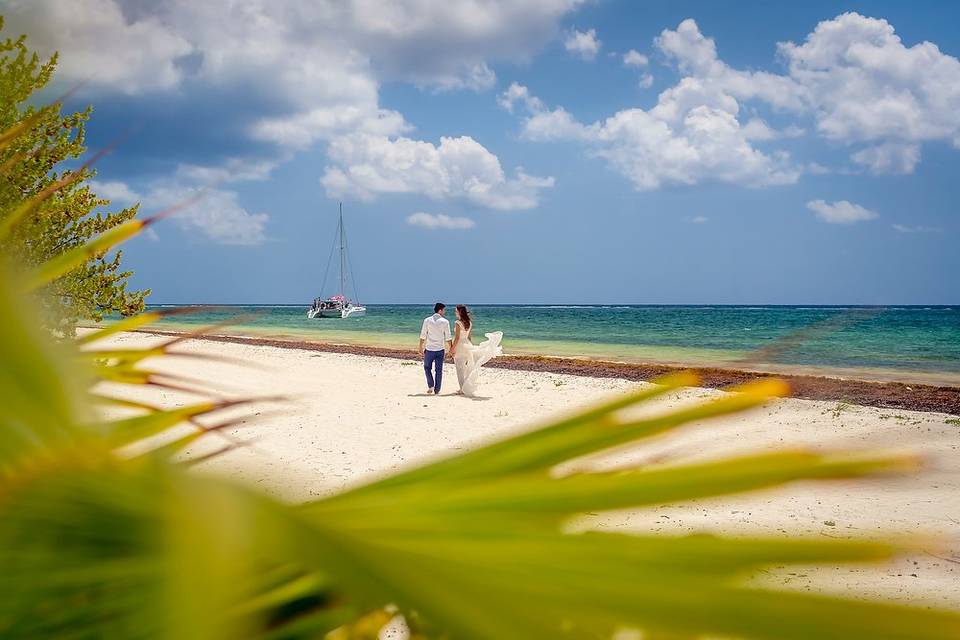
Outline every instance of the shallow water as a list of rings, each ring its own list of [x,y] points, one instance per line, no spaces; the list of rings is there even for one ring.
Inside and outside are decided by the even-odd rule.
[[[503,330],[506,352],[699,365],[744,366],[758,363],[823,368],[960,374],[960,307],[926,307],[696,306],[490,305],[473,307],[476,338],[488,331]],[[422,318],[430,313],[430,307],[418,305],[368,305],[368,315],[362,318],[308,320],[305,306],[234,306],[204,309],[189,315],[180,315],[158,322],[156,328],[185,329],[234,319],[236,323],[219,333],[276,336],[296,339],[400,347],[414,347]]]

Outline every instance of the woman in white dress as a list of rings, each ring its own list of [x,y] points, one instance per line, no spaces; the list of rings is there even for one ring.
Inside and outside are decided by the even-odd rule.
[[[466,305],[456,305],[456,320],[451,352],[455,365],[460,388],[459,393],[470,397],[476,394],[480,369],[482,365],[497,356],[502,354],[501,344],[503,333],[499,331],[485,334],[487,339],[478,345],[474,345],[471,339],[472,319]]]

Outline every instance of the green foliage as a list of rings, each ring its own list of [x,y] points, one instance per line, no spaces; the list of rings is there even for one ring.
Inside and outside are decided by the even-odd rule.
[[[851,404],[844,402],[838,402],[833,409],[826,410],[822,413],[830,413],[834,419],[840,418],[841,414],[847,411],[851,408]]]
[[[38,266],[85,245],[93,238],[132,219],[137,214],[137,205],[111,214],[102,209],[111,203],[94,195],[86,181],[95,174],[90,168],[60,169],[84,154],[85,124],[92,110],[63,115],[58,104],[37,108],[28,103],[29,99],[48,83],[56,67],[57,57],[44,62],[27,47],[25,37],[0,41],[0,130],[9,131],[22,124],[29,125],[0,152],[3,179],[0,183],[0,225],[4,226],[17,212],[18,207],[26,203],[34,203],[7,235],[0,232],[0,251],[16,266]],[[110,255],[106,249],[98,249],[41,292],[42,318],[47,325],[62,333],[71,334],[79,318],[99,320],[107,313],[130,315],[143,311],[143,300],[149,291],[127,291],[127,281],[132,272],[123,270],[120,251]],[[37,198],[58,185],[48,196]]]
[[[582,514],[732,494],[794,482],[857,478],[913,471],[917,462],[908,456],[784,450],[697,463],[570,471],[570,462],[660,435],[678,427],[749,409],[787,391],[781,382],[765,380],[703,404],[634,416],[623,411],[697,382],[693,375],[678,375],[517,436],[392,475],[305,505],[288,506],[222,480],[191,473],[176,455],[199,438],[222,437],[238,417],[211,426],[196,419],[244,404],[216,399],[170,410],[114,399],[95,387],[100,382],[169,386],[178,382],[146,367],[146,359],[172,353],[183,337],[146,350],[97,347],[109,335],[156,319],[150,312],[74,341],[54,342],[39,324],[25,289],[47,286],[87,258],[82,247],[35,267],[17,282],[0,266],[0,577],[0,638],[345,639],[373,638],[395,614],[404,617],[414,638],[610,638],[620,631],[643,630],[645,637],[793,639],[880,639],[943,640],[960,637],[960,614],[897,604],[778,590],[750,584],[748,577],[768,566],[880,562],[919,548],[918,541],[639,535],[577,530],[569,524]],[[108,229],[88,242],[98,252],[135,232],[141,225]],[[102,409],[119,406],[137,412],[122,418]]]

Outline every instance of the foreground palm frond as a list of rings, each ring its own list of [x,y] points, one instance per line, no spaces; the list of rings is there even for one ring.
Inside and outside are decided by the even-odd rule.
[[[689,375],[670,377],[630,395],[526,433],[413,469],[298,507],[284,505],[223,481],[189,473],[174,455],[210,432],[222,433],[233,421],[206,428],[196,419],[239,404],[216,399],[172,410],[114,398],[93,386],[102,381],[126,384],[171,384],[142,366],[146,358],[168,355],[171,344],[143,351],[97,347],[116,327],[83,336],[82,345],[54,343],[38,329],[22,290],[48,282],[86,254],[79,252],[16,280],[0,269],[0,570],[0,638],[116,638],[372,638],[395,613],[404,617],[416,637],[493,638],[605,638],[634,629],[677,637],[946,639],[960,637],[960,614],[775,590],[749,585],[745,579],[766,566],[883,561],[915,548],[916,541],[733,539],[703,535],[677,537],[576,531],[569,523],[580,514],[737,493],[801,480],[822,481],[911,471],[917,462],[909,457],[790,450],[690,464],[572,471],[567,463],[655,436],[686,424],[749,409],[787,391],[779,382],[756,383],[707,403],[635,419],[623,411],[697,382]],[[134,456],[125,446],[160,434],[186,420],[194,427]],[[97,251],[128,236],[119,230],[90,249]],[[104,406],[137,413],[113,418],[101,411]],[[152,319],[149,315],[121,326],[130,329]]]

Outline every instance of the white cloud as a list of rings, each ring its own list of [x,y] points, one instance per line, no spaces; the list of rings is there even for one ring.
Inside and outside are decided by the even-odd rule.
[[[948,140],[960,148],[960,62],[927,41],[907,48],[886,21],[849,13],[821,22],[802,44],[780,43],[777,49],[788,65],[787,75],[733,69],[719,58],[714,40],[703,35],[694,20],[686,19],[674,30],[664,30],[654,44],[669,59],[674,60],[685,77],[674,87],[662,93],[654,112],[667,122],[676,123],[694,106],[707,105],[737,114],[742,101],[760,100],[783,112],[814,116],[818,133],[830,140],[846,143],[867,142],[875,145],[854,153],[852,160],[876,173],[911,173],[920,158],[919,141]],[[755,125],[747,132],[755,141],[803,134],[801,127],[792,124],[778,135],[762,137],[761,128]]]
[[[745,138],[749,140],[764,141],[772,140],[778,138],[778,133],[774,130],[764,121],[758,118],[754,118],[743,124],[743,131]]]
[[[759,118],[752,118],[743,125],[744,134],[749,140],[764,141],[776,140],[786,138],[794,138],[802,136],[805,132],[805,130],[795,125],[790,125],[781,130],[777,130],[772,128],[763,120]]]
[[[622,111],[592,127],[600,146],[594,152],[597,156],[605,158],[640,190],[656,189],[665,184],[693,185],[706,179],[755,186],[796,182],[798,173],[784,156],[768,156],[752,147],[734,115],[722,110],[706,106],[699,106],[690,110],[676,130],[663,121],[640,109]]]
[[[624,66],[638,69],[647,67],[649,63],[649,58],[645,55],[641,54],[632,48],[622,58]],[[638,84],[641,88],[646,89],[651,87],[654,81],[653,76],[647,72],[642,73]]]
[[[590,155],[604,159],[639,190],[657,189],[665,185],[694,185],[706,180],[756,186],[793,183],[799,178],[800,170],[784,152],[765,153],[751,146],[752,140],[769,140],[783,135],[757,119],[743,126],[739,120],[740,100],[761,98],[785,109],[800,108],[802,91],[792,80],[764,72],[744,72],[733,69],[718,59],[713,41],[703,36],[693,20],[684,20],[675,31],[664,30],[655,42],[656,46],[686,74],[676,85],[660,93],[657,104],[649,110],[636,108],[622,110],[605,119],[589,124],[580,123],[573,115],[561,107],[550,110],[520,85],[514,86],[501,99],[512,106],[522,101],[529,114],[523,125],[522,136],[535,141],[567,140],[585,143]]]
[[[655,40],[655,44],[660,51],[678,61],[681,71],[690,75],[706,75],[722,64],[718,60],[714,39],[703,36],[695,20],[689,18],[682,21],[675,30],[665,29]]]
[[[523,104],[527,110],[534,111],[538,111],[542,110],[543,106],[542,102],[536,97],[531,95],[528,88],[514,81],[503,93],[498,96],[498,104],[505,109],[512,113],[516,104],[519,102]]]
[[[812,175],[828,175],[832,171],[827,167],[816,162],[811,162],[806,165],[805,170],[808,173]]]
[[[585,32],[577,30],[570,31],[564,41],[564,46],[567,51],[576,55],[585,60],[594,60],[602,45],[601,41],[597,39],[595,29],[590,29]]]
[[[650,61],[646,55],[641,54],[635,50],[631,49],[627,53],[623,55],[623,65],[630,67],[646,67]]]
[[[370,57],[337,20],[342,20],[342,5],[302,4],[249,0],[235,10],[226,12],[216,3],[193,2],[186,0],[166,0],[157,6],[180,33],[186,34],[201,54],[192,79],[212,88],[248,92],[269,106],[259,110],[248,126],[249,136],[294,149],[301,149],[341,134],[363,131],[387,135],[409,130],[402,114],[379,107],[379,81]]]
[[[380,106],[381,83],[403,81],[434,90],[487,90],[497,80],[492,68],[497,62],[525,62],[561,32],[559,24],[582,0],[355,0],[331,1],[251,0],[229,4],[175,0],[3,0],[8,32],[29,31],[31,44],[45,52],[62,51],[58,76],[68,84],[87,81],[84,91],[136,94],[206,89],[249,95],[258,112],[246,114],[249,136],[294,150],[346,136],[367,135],[394,141],[412,139],[411,126],[400,112]],[[684,77],[660,94],[647,122],[629,109],[592,124],[582,124],[561,107],[550,112],[531,95],[501,98],[506,109],[522,104],[531,115],[524,132],[531,139],[577,139],[643,189],[666,184],[692,184],[708,179],[755,185],[792,182],[800,172],[783,153],[753,147],[802,132],[798,124],[764,128],[745,115],[744,102],[761,100],[782,115],[811,117],[820,136],[851,146],[852,162],[875,173],[910,173],[918,165],[923,141],[942,140],[960,148],[960,62],[928,41],[907,47],[887,21],[849,13],[821,22],[800,44],[780,43],[779,52],[788,69],[784,74],[735,69],[719,58],[716,44],[690,19],[662,32],[653,45]],[[592,59],[602,48],[594,29],[564,34],[573,53]],[[659,122],[666,127],[671,156],[658,163],[648,144]],[[638,69],[640,87],[652,87],[646,56],[633,49],[623,56],[623,64]],[[634,124],[622,131],[638,138],[619,142],[604,133],[607,122],[625,127],[628,120]],[[724,160],[717,144],[731,144],[728,160]],[[742,170],[727,164],[747,160]]]
[[[408,224],[419,226],[432,230],[437,229],[451,229],[460,230],[475,228],[475,221],[469,218],[463,217],[453,217],[443,214],[431,214],[423,212],[418,212],[409,216],[406,220]]]
[[[497,79],[490,65],[498,61],[524,62],[560,33],[559,21],[583,0],[362,0],[295,2],[287,0],[246,0],[234,3],[198,2],[191,0],[70,0],[7,0],[8,30],[29,30],[32,43],[49,52],[56,49],[63,53],[58,78],[71,84],[86,79],[93,69],[96,75],[88,88],[98,92],[140,93],[156,90],[207,90],[249,96],[246,129],[252,139],[271,142],[291,151],[346,139],[376,139],[388,141],[382,148],[405,146],[412,128],[401,113],[380,106],[380,83],[397,80],[436,90],[464,89],[483,90],[492,87]],[[469,200],[496,208],[532,207],[542,183],[520,172],[514,177],[456,187],[454,193],[469,193]],[[359,176],[364,168],[333,165],[355,184],[367,184]],[[436,187],[420,182],[420,188],[436,194]],[[378,192],[375,186],[365,185],[366,193]]]
[[[218,244],[249,246],[258,245],[266,241],[265,228],[270,216],[264,213],[252,213],[240,204],[238,194],[233,191],[187,185],[175,181],[155,183],[144,200],[152,206],[161,209],[178,206],[188,203],[171,217],[172,221],[187,231],[196,231]]]
[[[742,103],[753,100],[763,101],[782,113],[814,116],[818,133],[832,140],[847,143],[863,142],[874,143],[853,153],[851,160],[875,173],[911,173],[920,159],[920,141],[942,139],[960,147],[960,62],[927,42],[906,48],[886,21],[846,14],[819,24],[802,45],[780,43],[779,50],[789,66],[789,75],[733,69],[719,58],[714,40],[703,35],[694,20],[683,20],[675,30],[664,30],[654,44],[684,74],[678,83],[659,94],[657,104],[649,110],[629,109],[589,125],[581,124],[564,108],[549,110],[525,100],[530,115],[524,124],[523,135],[532,140],[576,139],[590,144],[592,154],[606,159],[640,189],[654,189],[666,184],[692,184],[708,179],[754,185],[793,183],[802,171],[782,152],[762,153],[750,144],[801,136],[806,131],[795,122],[777,131],[758,118],[740,121]],[[812,162],[807,168],[814,173],[822,166]],[[641,60],[628,53],[623,62]]]
[[[701,216],[696,216],[691,219],[691,222],[697,224],[703,224],[709,221],[709,218],[705,216],[699,215]]]
[[[384,135],[392,135],[408,131],[412,128],[398,112],[374,107],[349,106],[340,108],[334,107],[313,109],[290,115],[264,118],[257,121],[249,128],[252,137],[295,149],[307,148],[318,140],[328,140],[337,135],[356,132]]]
[[[945,140],[960,148],[960,60],[941,52],[935,44],[926,41],[907,48],[896,34],[893,26],[885,20],[866,17],[856,13],[845,13],[831,20],[821,22],[802,44],[780,43],[780,52],[788,63],[790,77],[805,88],[810,109],[814,112],[818,131],[829,139],[847,143],[856,142],[899,143],[879,150],[854,153],[854,161],[880,172],[911,172],[919,158],[919,147],[909,144],[932,140]]]
[[[920,159],[920,150],[919,145],[913,144],[891,143],[885,143],[880,145],[866,148],[851,155],[851,159],[857,164],[865,167],[875,174],[911,174]]]
[[[596,139],[599,125],[586,126],[577,121],[571,114],[561,107],[552,110],[530,109],[533,113],[525,121],[522,134],[524,138],[534,141],[546,141],[569,140],[590,141]]]
[[[900,233],[938,233],[942,232],[942,229],[936,227],[922,226],[909,226],[896,223],[891,225],[893,229]]]
[[[60,50],[62,55],[57,77],[71,84],[82,81],[93,72],[92,90],[140,93],[148,89],[173,89],[201,87],[205,90],[242,92],[262,106],[249,115],[248,131],[253,138],[301,149],[319,140],[355,130],[397,133],[406,126],[401,115],[379,107],[379,81],[372,67],[371,55],[361,49],[362,42],[353,42],[343,22],[349,7],[340,4],[272,2],[265,0],[248,0],[227,10],[221,3],[166,0],[148,3],[125,0],[41,0],[37,2],[17,2],[7,14],[11,29],[25,28],[42,43],[41,50]],[[154,41],[168,38],[182,44],[177,48],[160,46]],[[144,35],[141,25],[149,25],[154,30]],[[188,53],[190,64],[177,64]],[[80,61],[75,68],[67,61]]]
[[[523,137],[536,141],[569,140],[586,143],[592,155],[605,159],[612,167],[631,181],[637,190],[653,190],[669,184],[690,185],[709,180],[757,186],[795,182],[800,174],[784,153],[765,154],[751,147],[749,133],[741,127],[734,114],[726,110],[705,105],[698,105],[687,110],[680,122],[673,122],[654,109],[647,111],[640,109],[623,110],[602,121],[585,126],[563,109],[533,111],[524,123]]]
[[[857,204],[844,200],[829,203],[822,200],[814,200],[808,202],[806,206],[825,222],[836,224],[847,224],[876,219],[878,214]]]
[[[434,199],[463,199],[488,208],[503,210],[529,209],[538,205],[541,190],[553,186],[553,178],[532,177],[518,168],[513,178],[507,178],[497,157],[469,136],[455,138],[442,136],[439,145],[404,137],[392,138],[363,134],[338,137],[331,142],[328,154],[330,163],[321,181],[331,196],[351,195],[368,200],[380,194],[399,193],[422,193]]]
[[[122,181],[105,181],[91,180],[89,183],[92,192],[99,197],[108,199],[114,204],[122,206],[129,206],[141,200],[141,196]]]
[[[350,0],[324,4],[323,9],[333,28],[341,30],[350,44],[364,51],[370,58],[379,78],[413,82],[419,85],[444,89],[456,88],[489,89],[496,77],[487,64],[502,61],[527,62],[540,48],[557,35],[559,20],[580,5],[583,0],[491,0],[483,2],[471,0]]]
[[[58,76],[71,85],[82,83],[95,89],[109,89],[120,93],[133,94],[171,89],[181,82],[183,73],[177,62],[195,50],[194,45],[155,16],[148,15],[130,18],[125,16],[120,5],[113,0],[7,0],[3,9],[10,30],[29,34],[29,45],[47,56],[57,51],[62,53],[58,63]]]
[[[216,184],[245,181],[262,181],[268,179],[275,168],[288,158],[284,157],[273,159],[254,158],[256,159],[235,157],[226,159],[223,164],[218,166],[209,166],[184,163],[177,166],[176,177],[192,182],[211,186]]]
[[[267,239],[266,232],[269,216],[265,213],[251,212],[241,204],[239,194],[233,190],[221,188],[222,184],[266,180],[281,160],[231,158],[219,166],[180,164],[171,176],[150,182],[143,196],[138,195],[121,183],[102,183],[119,193],[131,192],[152,213],[173,209],[172,222],[188,232],[196,232],[216,244],[251,246],[263,244]]]
[[[905,48],[888,22],[846,13],[835,19],[821,22],[802,45],[781,42],[778,49],[788,64],[788,75],[734,69],[719,58],[714,40],[703,35],[693,19],[684,20],[674,30],[666,29],[654,40],[655,47],[683,73],[679,81],[659,94],[656,105],[649,109],[627,109],[592,124],[583,124],[561,106],[551,110],[526,92],[508,100],[511,108],[521,100],[529,112],[521,134],[531,140],[574,140],[587,144],[592,155],[604,158],[639,189],[655,189],[667,184],[696,184],[706,179],[749,185],[794,183],[804,170],[820,174],[823,167],[815,162],[796,166],[784,151],[761,152],[752,144],[802,136],[806,131],[796,122],[777,130],[758,117],[742,118],[743,103],[761,100],[783,115],[812,116],[822,137],[845,143],[872,143],[851,154],[853,162],[875,173],[911,173],[919,161],[921,140],[943,139],[960,147],[960,62],[927,42]],[[624,63],[642,61],[633,49],[624,56]]]
[[[250,212],[240,204],[238,194],[234,191],[215,188],[204,184],[229,181],[262,179],[269,170],[259,163],[250,163],[249,166],[258,170],[245,173],[239,169],[245,165],[241,160],[235,159],[225,167],[204,167],[196,165],[181,165],[171,179],[159,180],[151,183],[145,195],[141,195],[121,181],[90,181],[91,189],[98,195],[126,207],[140,200],[153,213],[170,208],[178,208],[171,217],[173,223],[190,232],[198,232],[208,239],[219,244],[248,246],[259,245],[266,241],[265,228],[269,220],[268,214]],[[152,227],[147,230],[147,237],[153,241],[159,238]]]
[[[488,63],[500,61],[525,62],[557,33],[559,21],[583,0],[492,0],[480,3],[473,0],[358,0],[303,2],[284,0],[248,0],[233,5],[189,0],[70,0],[5,0],[4,12],[10,27],[30,33],[32,42],[47,52],[62,51],[61,75],[71,83],[88,79],[92,68],[98,71],[95,81],[100,87],[133,93],[176,86],[185,79],[187,66],[178,63],[192,53],[200,64],[194,73],[208,80],[254,78],[268,81],[268,90],[279,83],[296,92],[298,79],[303,81],[300,88],[308,92],[327,74],[337,75],[341,66],[348,74],[365,73],[380,79],[406,81],[429,87],[486,89],[496,79]]]
[[[440,90],[469,89],[478,92],[487,90],[493,87],[496,83],[496,74],[485,62],[481,61],[467,67],[462,71],[445,80],[441,79],[436,80],[432,83]]]
[[[755,99],[763,100],[778,109],[798,111],[805,107],[806,89],[791,78],[761,71],[743,71],[734,69],[719,59],[714,39],[703,36],[694,20],[686,19],[674,30],[665,29],[655,41],[656,47],[670,60],[674,60],[685,76],[677,86],[663,93],[657,106],[662,116],[678,118],[682,112],[697,103],[706,104],[735,112],[739,101]]]

